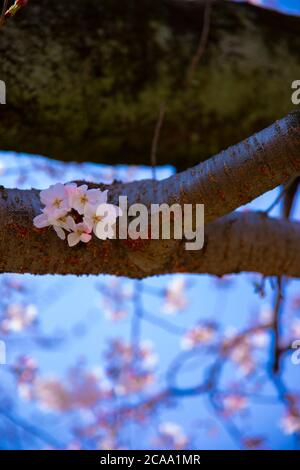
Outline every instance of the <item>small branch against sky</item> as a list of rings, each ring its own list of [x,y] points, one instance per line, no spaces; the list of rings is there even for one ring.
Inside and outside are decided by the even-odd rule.
[[[289,188],[293,187],[295,182],[297,178],[293,178],[285,184],[281,189],[278,195],[272,203],[266,210],[265,212],[266,214],[270,214],[273,209],[284,199],[289,189]]]
[[[282,314],[284,309],[285,299],[285,289],[288,282],[288,279],[283,276],[278,276],[276,279],[274,307],[273,310],[273,320],[272,324],[273,334],[272,352],[271,354],[272,362],[271,366],[274,374],[278,374],[280,372],[281,362],[283,354],[282,339]],[[291,179],[283,188],[273,203],[265,213],[269,213],[283,198],[283,203],[281,209],[281,218],[289,220],[292,216],[294,206],[299,185],[299,176]]]

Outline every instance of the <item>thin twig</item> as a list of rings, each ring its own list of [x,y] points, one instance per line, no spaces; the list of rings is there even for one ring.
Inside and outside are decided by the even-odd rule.
[[[209,33],[210,29],[212,4],[212,0],[207,0],[205,6],[203,21],[203,27],[201,33],[198,47],[194,56],[193,57],[187,72],[185,85],[186,89],[191,83],[195,74],[201,59],[205,52],[208,41]],[[156,123],[154,135],[152,142],[151,155],[152,178],[156,180],[157,153],[161,130],[165,118],[166,108],[166,104],[164,101],[161,105],[158,118]]]
[[[272,370],[273,374],[278,374],[280,370],[280,361],[282,354],[281,340],[280,329],[280,316],[283,306],[284,297],[283,294],[283,277],[279,276],[277,279],[276,293],[273,317],[273,324],[272,328],[274,333],[274,338],[272,360]],[[298,178],[292,178],[283,188],[283,189],[275,200],[266,212],[267,215],[278,203],[284,197],[286,203],[288,200],[288,204],[284,204],[282,210],[282,217],[289,219],[291,215],[292,206],[296,196],[299,182],[298,183]]]
[[[134,286],[134,296],[133,301],[134,309],[131,324],[131,336],[130,343],[131,341],[132,350],[136,358],[140,357],[139,356],[139,352],[141,341],[141,332],[143,316],[142,295],[142,283],[138,280],[136,280]]]
[[[156,179],[156,174],[157,156],[157,152],[158,146],[161,130],[163,124],[166,111],[166,106],[164,102],[163,102],[160,107],[159,115],[158,117],[152,142],[151,155],[152,178],[152,179]]]
[[[275,302],[273,317],[273,323],[272,327],[274,334],[274,338],[272,360],[272,369],[273,373],[277,374],[279,372],[280,366],[281,349],[280,342],[280,314],[282,309],[283,303],[282,277],[277,277],[277,291],[276,295]]]

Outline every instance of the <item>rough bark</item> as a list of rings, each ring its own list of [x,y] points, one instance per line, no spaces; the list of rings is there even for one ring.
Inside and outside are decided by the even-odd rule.
[[[162,99],[167,103],[166,119],[161,133],[158,156],[159,163],[172,163],[180,169],[187,168],[254,133],[291,110],[291,82],[300,77],[300,19],[250,6],[220,2],[214,5],[208,46],[191,86],[187,88],[183,86],[189,64],[197,48],[202,27],[202,2],[150,0],[73,0],[69,2],[41,0],[32,2],[0,31],[0,79],[7,83],[7,106],[0,106],[0,149],[46,155],[63,160],[94,161],[106,163],[149,163],[152,137]]]
[[[37,230],[33,226],[33,219],[41,210],[39,190],[0,189],[0,272],[9,272],[43,274],[49,273],[64,274],[92,274],[105,273],[140,278],[151,275],[175,272],[188,272],[218,274],[243,271],[258,271],[266,275],[300,276],[300,223],[270,219],[266,215],[251,213],[233,214],[212,222],[268,190],[300,173],[300,112],[295,112],[256,135],[191,169],[162,181],[147,180],[125,184],[116,182],[109,186],[97,185],[102,189],[109,188],[109,200],[117,204],[119,195],[127,195],[129,204],[140,202],[148,206],[152,203],[205,203],[206,221],[210,222],[206,228],[206,242],[203,250],[191,252],[185,250],[185,240],[109,240],[104,242],[96,239],[86,245],[69,248],[66,243],[58,238],[52,229]]]
[[[206,232],[206,243],[203,250],[193,252],[182,249],[181,253],[183,265],[188,267],[189,272],[214,274],[215,275],[222,275],[230,273],[251,272],[259,272],[266,276],[274,276],[285,275],[293,277],[299,277],[300,271],[300,223],[266,217],[265,213],[245,212],[243,213],[235,213],[208,224]]]

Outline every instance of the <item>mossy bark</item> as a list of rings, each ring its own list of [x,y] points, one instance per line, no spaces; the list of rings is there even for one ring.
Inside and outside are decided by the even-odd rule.
[[[0,149],[39,154],[67,161],[92,161],[107,163],[149,164],[152,137],[161,102],[166,102],[167,111],[159,142],[158,164],[170,163],[181,169],[189,167],[250,135],[284,115],[294,107],[291,102],[291,82],[300,78],[300,18],[292,17],[250,6],[220,2],[213,5],[209,42],[192,84],[187,89],[184,85],[188,66],[196,50],[202,28],[203,6],[200,2],[149,0],[74,0],[68,2],[40,0],[32,2],[0,31],[0,79],[5,81],[7,86],[7,105],[0,107]]]
[[[300,112],[296,112],[239,144],[192,168],[161,181],[145,180],[128,183],[115,182],[110,185],[91,183],[90,186],[108,190],[108,201],[119,204],[119,196],[127,196],[128,206],[138,202],[148,207],[154,203],[180,204],[185,210],[185,204],[203,203],[205,207],[205,236],[203,249],[188,252],[185,238],[155,239],[141,237],[136,239],[120,237],[104,241],[94,238],[89,243],[70,248],[65,241],[60,240],[52,229],[47,228],[40,230],[33,227],[33,218],[42,211],[39,190],[24,190],[0,188],[0,272],[44,274],[97,274],[101,273],[140,278],[153,275],[180,272],[207,273],[222,275],[230,272],[257,271],[269,276],[278,276],[282,275],[300,277],[300,223],[283,220],[269,219],[265,213],[228,213],[278,185],[292,179],[300,173]],[[170,216],[169,221],[170,233],[173,234],[173,222]],[[193,228],[202,229],[198,225]]]

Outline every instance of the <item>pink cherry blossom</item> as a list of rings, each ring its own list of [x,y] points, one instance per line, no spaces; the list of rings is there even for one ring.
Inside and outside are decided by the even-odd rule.
[[[159,427],[159,438],[157,439],[157,443],[165,448],[175,449],[176,450],[183,449],[187,446],[188,440],[184,433],[182,429],[178,424],[171,422],[163,422]]]
[[[69,200],[67,191],[64,184],[58,183],[51,186],[47,189],[40,192],[40,198],[42,203],[46,206],[44,210],[46,213],[48,212],[52,213],[53,211],[58,210],[63,211],[63,210],[67,211],[69,208]]]
[[[66,238],[65,233],[63,229],[69,231],[69,228],[67,224],[67,212],[63,211],[56,211],[56,210],[51,213],[50,212],[46,213],[44,212],[34,218],[33,222],[36,228],[44,228],[52,225],[54,229],[58,236],[63,240]]]
[[[68,235],[68,243],[70,247],[77,245],[80,241],[86,243],[90,241],[92,237],[91,234],[91,230],[83,223],[76,224],[73,218],[69,216],[67,219],[67,223],[68,227],[71,232],[73,232]]]
[[[14,304],[9,304],[5,312],[5,316],[1,323],[1,330],[6,333],[9,332],[19,332],[23,330],[31,325],[35,322],[37,315],[37,311],[36,306],[32,304],[26,306],[16,303]]]
[[[171,315],[176,313],[181,310],[184,310],[187,306],[187,300],[185,294],[185,287],[186,287],[184,278],[181,276],[176,276],[172,278],[172,279],[166,291],[165,302],[163,306],[163,313]]]
[[[239,394],[231,394],[224,397],[223,400],[224,413],[227,415],[230,415],[241,411],[247,408],[248,404],[248,402],[247,398]]]
[[[101,221],[103,217],[97,214],[98,205],[87,204],[85,207],[83,220],[85,224],[90,230],[95,232],[96,227],[97,223]]]
[[[216,331],[216,325],[212,323],[203,324],[197,325],[192,329],[186,333],[182,340],[181,345],[183,349],[190,349],[200,344],[205,344],[209,343],[214,339]]]
[[[63,383],[57,377],[50,377],[38,378],[34,383],[34,393],[36,398],[42,407],[49,410],[64,411],[70,410],[78,408],[83,409],[88,409],[100,400],[110,397],[110,392],[103,388],[98,374],[93,371],[80,370],[80,367],[74,367],[69,372],[68,377],[68,381]]]
[[[91,189],[89,190],[87,185],[83,185],[78,187],[73,193],[71,188],[71,195],[70,199],[71,207],[77,211],[80,215],[84,214],[85,207],[89,204],[89,205],[96,206],[107,201],[107,190],[102,192],[98,189]]]

